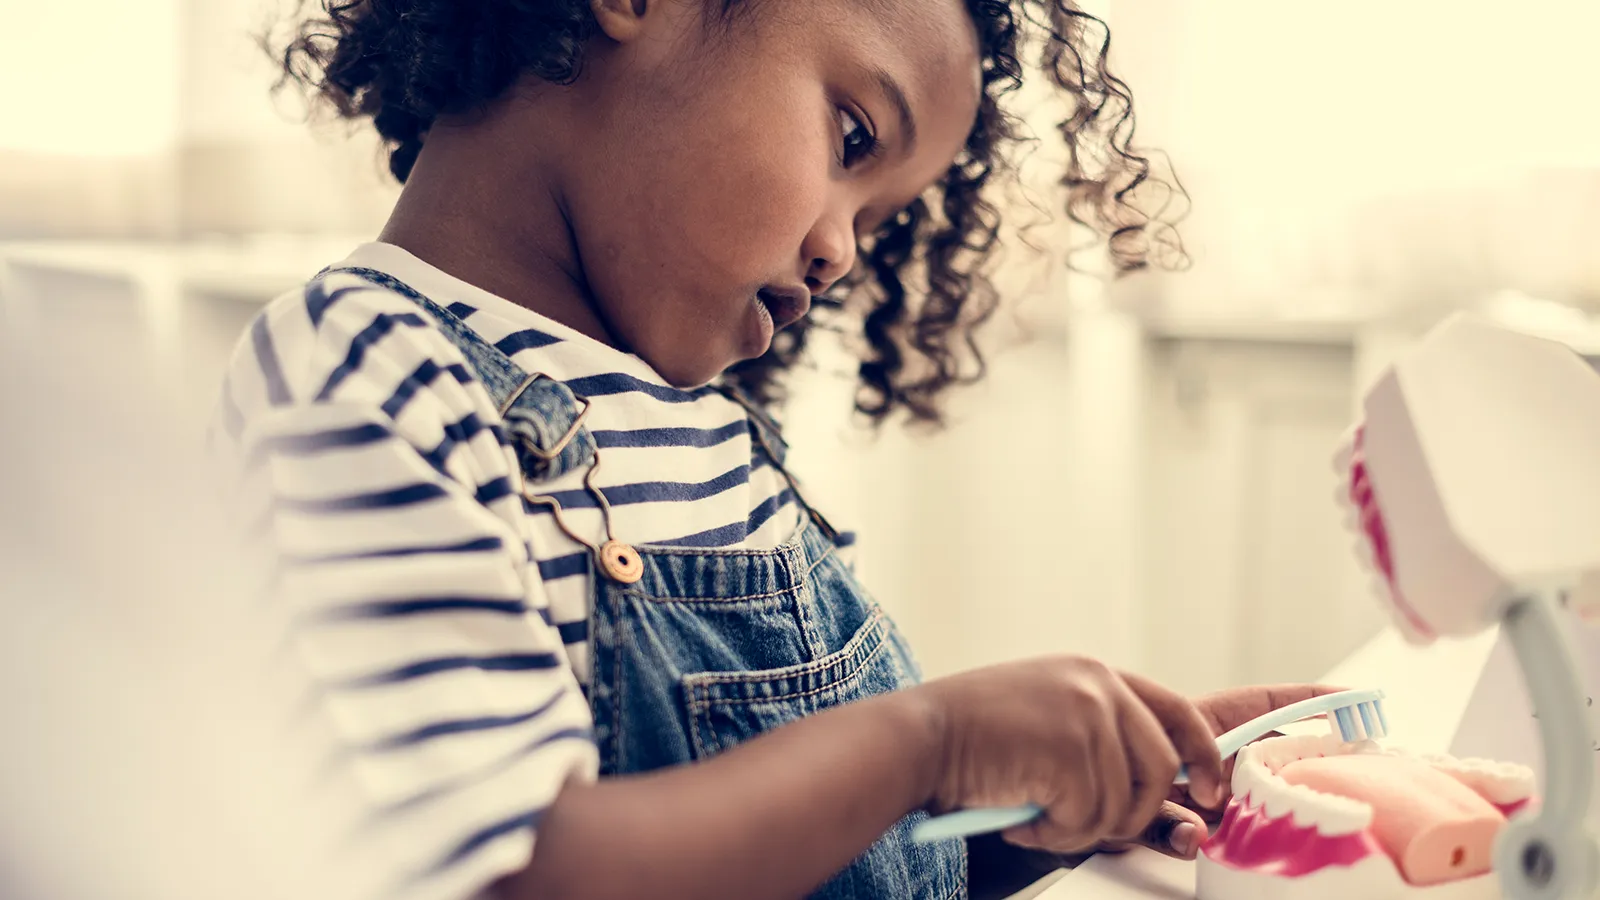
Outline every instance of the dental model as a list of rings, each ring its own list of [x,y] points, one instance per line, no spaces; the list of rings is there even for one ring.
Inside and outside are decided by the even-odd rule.
[[[1600,614],[1600,376],[1570,348],[1458,315],[1441,324],[1385,373],[1364,397],[1364,417],[1341,448],[1335,464],[1343,479],[1339,495],[1361,559],[1374,574],[1374,591],[1408,640],[1419,644],[1477,633],[1498,625],[1515,653],[1538,718],[1543,746],[1544,802],[1511,818],[1495,840],[1491,864],[1509,900],[1591,897],[1600,881],[1600,851],[1585,822],[1593,786],[1595,765],[1584,691],[1570,641],[1563,629],[1563,606],[1589,618]],[[1293,790],[1334,786],[1328,774],[1311,770]],[[1362,780],[1359,774],[1344,773],[1346,787]],[[1326,896],[1378,896],[1359,892]]]
[[[1439,756],[1419,757],[1366,742],[1347,744],[1332,736],[1271,737],[1241,750],[1233,775],[1233,795],[1220,826],[1198,858],[1197,900],[1273,897],[1289,900],[1411,900],[1492,900],[1501,896],[1499,883],[1490,872],[1493,842],[1508,818],[1531,802],[1535,782],[1532,770],[1521,766]]]

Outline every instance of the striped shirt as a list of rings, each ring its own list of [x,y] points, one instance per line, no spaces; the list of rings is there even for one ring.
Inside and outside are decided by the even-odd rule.
[[[519,483],[518,464],[487,394],[475,381],[462,355],[412,299],[353,275],[336,273],[271,303],[249,328],[233,355],[212,434],[215,447],[235,474],[236,506],[277,562],[273,594],[297,613],[296,647],[324,688],[319,698],[349,744],[360,785],[389,826],[405,828],[425,897],[467,897],[529,861],[540,816],[569,777],[594,778],[598,766],[584,693],[589,663],[587,624],[592,586],[583,547],[562,531],[545,508],[490,486]],[[394,246],[374,243],[361,246],[340,265],[381,270],[445,308],[523,369],[562,381],[593,404],[586,422],[603,460],[594,480],[612,507],[612,534],[635,545],[772,549],[794,533],[801,513],[783,476],[760,457],[743,409],[712,389],[674,389],[643,361],[448,275]],[[602,517],[580,469],[537,487],[561,501],[567,526],[597,545],[606,537]]]

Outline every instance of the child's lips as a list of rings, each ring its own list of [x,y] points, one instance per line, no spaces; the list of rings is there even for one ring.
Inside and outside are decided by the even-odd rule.
[[[781,330],[804,318],[811,306],[811,295],[809,289],[783,286],[768,286],[758,292],[757,298],[767,309],[773,320],[776,330]]]

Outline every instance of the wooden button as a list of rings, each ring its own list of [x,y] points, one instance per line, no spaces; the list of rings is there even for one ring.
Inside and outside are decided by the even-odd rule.
[[[601,567],[609,578],[623,584],[633,584],[641,579],[643,570],[643,564],[640,555],[629,545],[610,539],[599,548],[598,555]]]

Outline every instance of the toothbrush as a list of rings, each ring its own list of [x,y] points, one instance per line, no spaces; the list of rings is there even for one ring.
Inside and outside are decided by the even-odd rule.
[[[1312,698],[1280,708],[1242,724],[1217,738],[1219,753],[1225,759],[1255,740],[1293,722],[1325,714],[1333,729],[1346,744],[1385,737],[1389,729],[1382,708],[1383,692],[1378,690],[1349,690]],[[1042,808],[1029,804],[1024,806],[971,808],[927,819],[913,828],[912,837],[915,843],[928,843],[1003,830],[1031,821],[1042,813]],[[1173,784],[1187,784],[1188,778],[1186,767],[1180,769]]]

